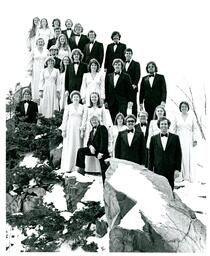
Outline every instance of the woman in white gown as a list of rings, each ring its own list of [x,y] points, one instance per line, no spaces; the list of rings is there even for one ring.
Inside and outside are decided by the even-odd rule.
[[[45,48],[44,47],[45,42],[44,42],[43,38],[38,38],[36,42],[36,47],[31,51],[30,56],[29,66],[28,70],[30,75],[32,76],[31,81],[31,85],[32,99],[37,102],[39,98],[39,89],[40,75],[43,70],[44,70],[44,66],[46,58],[50,55],[49,51]]]
[[[122,113],[118,113],[115,118],[114,124],[112,128],[111,126],[110,133],[111,134],[109,134],[111,138],[111,149],[109,150],[112,156],[115,157],[114,153],[115,151],[115,145],[117,137],[119,133],[119,132],[123,131],[127,129],[127,126],[125,124],[125,118],[123,114]]]
[[[38,28],[40,23],[40,19],[37,17],[33,18],[32,24],[32,28],[29,31],[27,41],[27,47],[29,51],[29,52],[33,50],[36,44],[35,43],[36,40],[35,40]]]
[[[66,56],[70,57],[71,55],[71,51],[67,41],[67,37],[63,34],[60,34],[57,40],[56,45],[58,49],[58,53],[57,57],[61,59],[62,59]]]
[[[52,39],[52,36],[51,31],[48,25],[48,22],[46,18],[42,18],[44,19],[41,19],[40,23],[40,27],[37,32],[37,38],[41,37],[42,38],[43,38],[45,42],[45,46],[43,47],[47,48],[48,42],[51,37]]]
[[[90,122],[91,117],[93,116],[97,116],[99,120],[100,124],[104,125],[108,128],[106,124],[106,115],[104,106],[101,107],[99,94],[96,92],[92,92],[90,95],[90,104],[89,106],[85,105],[83,118],[82,121],[81,132],[83,132],[82,135],[84,137],[83,146],[85,147],[87,146],[87,142],[89,138],[90,132],[92,128]],[[87,156],[85,162],[86,169],[84,170],[87,172],[91,172],[100,173],[101,171],[99,160],[96,158],[91,156]]]
[[[65,75],[67,68],[67,67],[70,63],[71,62],[69,57],[67,56],[65,56],[62,60],[60,64],[60,110],[64,109],[67,104],[67,97],[65,95]]]
[[[90,103],[90,94],[93,92],[97,92],[99,95],[102,102],[101,103],[103,104],[105,97],[105,87],[104,76],[100,71],[99,73],[100,67],[100,66],[99,62],[95,59],[91,59],[88,65],[88,73],[84,73],[83,78],[83,79],[80,91],[83,103],[89,105]]]
[[[146,145],[147,149],[149,149],[150,141],[151,141],[151,137],[159,133],[160,131],[160,130],[157,125],[157,122],[161,117],[166,116],[166,112],[164,107],[161,105],[159,105],[155,108],[153,120],[151,120],[149,125],[148,136]]]
[[[192,113],[189,113],[189,103],[184,101],[180,103],[179,108],[181,114],[175,117],[173,128],[173,132],[179,135],[182,151],[182,163],[181,176],[181,180],[186,180],[190,182],[195,182],[196,180],[196,173],[193,158],[193,149],[197,144],[196,133],[197,135],[196,123]]]
[[[40,101],[40,113],[47,118],[49,118],[53,117],[54,111],[59,109],[60,90],[59,85],[59,78],[60,74],[58,69],[54,68],[55,61],[54,58],[50,56],[50,57],[47,58],[46,62],[47,68],[44,69],[41,74],[40,79],[39,91],[41,100]]]
[[[83,108],[83,104],[79,104],[80,98],[80,93],[77,91],[72,91],[70,95],[70,100],[71,98],[72,103],[66,106],[64,112],[62,124],[60,128],[62,130],[63,142],[63,147],[61,161],[61,170],[65,172],[71,172],[75,169],[74,168],[76,162],[76,158],[78,149],[82,147],[82,141],[80,131],[80,127],[82,123]]]

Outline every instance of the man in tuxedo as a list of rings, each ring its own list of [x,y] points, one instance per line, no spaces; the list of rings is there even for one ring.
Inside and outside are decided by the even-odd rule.
[[[116,59],[113,61],[114,73],[108,74],[105,78],[105,105],[108,106],[111,116],[113,123],[115,119],[116,114],[120,112],[125,116],[127,115],[127,111],[128,105],[132,105],[132,94],[133,90],[131,81],[129,75],[125,74],[122,70],[123,66],[123,61],[120,59]]]
[[[49,50],[50,54],[50,56],[52,56],[54,58],[55,62],[54,68],[59,69],[60,69],[60,65],[61,59],[57,57],[58,53],[58,49],[56,45],[52,45]],[[46,67],[47,67],[46,63],[45,66]]]
[[[106,73],[108,74],[113,72],[114,71],[113,66],[112,64],[114,59],[118,59],[119,58],[123,61],[125,61],[125,57],[124,52],[126,48],[126,45],[120,42],[121,35],[120,34],[118,31],[114,31],[111,36],[111,38],[113,41],[114,42],[108,45],[106,50],[104,68]]]
[[[72,50],[76,48],[78,48],[83,52],[85,46],[89,41],[88,37],[86,35],[82,34],[83,30],[83,28],[81,24],[80,23],[76,23],[74,27],[74,34],[70,37],[69,42],[70,49]]]
[[[182,152],[181,151],[180,141],[178,135],[173,134],[168,132],[170,125],[170,121],[165,117],[163,117],[158,120],[157,124],[161,131],[159,134],[152,136],[150,143],[149,150],[149,164],[148,169],[152,171],[157,174],[161,175],[167,178],[172,190],[174,189],[174,182],[175,178],[179,176],[179,173],[181,169]]]
[[[47,47],[48,51],[51,47],[51,46],[55,45],[58,38],[61,33],[61,28],[59,27],[55,27],[54,29],[55,37],[54,37],[50,39],[49,39]]]
[[[104,55],[104,48],[102,43],[96,41],[96,33],[92,30],[91,29],[88,33],[89,43],[88,43],[85,45],[83,53],[84,53],[84,62],[87,64],[89,64],[89,61],[95,58],[99,63],[101,68],[101,66],[103,61]]]
[[[80,49],[74,49],[72,52],[71,56],[73,63],[70,63],[67,67],[67,69],[65,75],[65,94],[67,98],[68,96],[68,103],[70,103],[71,102],[69,97],[70,93],[74,90],[80,91],[83,77],[84,72],[85,73],[87,73],[87,66],[86,64],[82,62],[83,55]]]
[[[132,114],[134,114],[136,117],[137,115],[137,99],[138,85],[140,78],[141,73],[140,70],[140,64],[132,59],[133,53],[132,49],[131,48],[127,48],[125,51],[125,65],[123,69],[123,71],[129,75],[131,79],[133,90],[133,94],[132,99],[133,97],[132,103],[133,101]]]
[[[108,167],[108,166],[104,161],[105,159],[109,157],[108,148],[108,132],[107,128],[103,125],[100,125],[99,120],[97,116],[92,116],[90,120],[91,126],[92,124],[92,129],[90,133],[89,139],[87,143],[87,147],[80,148],[77,153],[76,166],[77,168],[78,166],[78,172],[84,175],[85,163],[85,156],[94,156],[98,158],[100,163],[103,183],[104,183],[105,179],[105,173]]]
[[[67,40],[70,47],[70,41],[69,43],[70,38],[74,35],[74,33],[72,29],[73,23],[71,19],[67,19],[65,22],[66,29],[64,30],[62,30],[62,34],[66,35]]]
[[[136,118],[133,114],[126,116],[125,121],[128,128],[128,129],[119,133],[116,141],[115,148],[115,157],[117,158],[126,160],[134,162],[138,164],[144,165],[145,161],[145,141],[143,133],[138,129],[135,128]]]
[[[152,120],[155,109],[158,105],[162,105],[164,107],[166,102],[167,92],[166,84],[164,76],[160,74],[157,74],[158,69],[156,64],[153,62],[149,62],[146,67],[146,71],[150,74],[144,77],[143,77],[141,82],[140,89],[140,110],[143,110],[143,102],[145,110],[148,112],[148,119],[149,123]]]
[[[36,102],[31,101],[31,93],[30,89],[26,88],[27,89],[24,89],[22,94],[23,96],[23,101],[22,101],[16,106],[15,113],[17,118],[17,122],[21,121],[23,122],[32,123],[36,123],[37,121],[38,107]]]

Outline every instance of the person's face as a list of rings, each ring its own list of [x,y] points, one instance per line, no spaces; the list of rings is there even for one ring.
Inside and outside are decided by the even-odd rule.
[[[77,52],[75,52],[73,56],[73,60],[77,62],[79,62],[80,58],[80,54]]]
[[[120,41],[119,35],[115,35],[113,38],[113,40],[116,44],[117,43]]]
[[[97,104],[98,100],[98,95],[94,93],[92,94],[91,94],[90,98],[92,103],[95,104]]]
[[[31,98],[31,97],[30,93],[26,92],[24,94],[24,98],[23,96],[24,100],[30,100]]]
[[[60,29],[56,29],[54,30],[55,32],[55,37],[57,37],[61,34],[61,30]]]
[[[46,19],[42,19],[41,22],[42,27],[46,28],[45,27],[47,26],[47,20]]]
[[[34,20],[34,25],[37,26],[39,25],[40,21],[38,17],[35,17]]]
[[[120,115],[117,119],[117,125],[123,125],[123,117],[121,116]]]
[[[183,113],[187,113],[188,111],[188,106],[187,105],[183,103],[181,106],[181,112]]]
[[[166,133],[167,133],[169,127],[168,124],[167,120],[164,120],[160,122],[160,129],[161,133],[165,134]]]
[[[95,117],[93,118],[92,118],[90,122],[91,122],[92,127],[97,127],[99,124],[99,122],[97,118]]]
[[[142,113],[139,117],[140,124],[141,123],[147,123],[147,116],[143,114]]]
[[[133,129],[135,124],[135,120],[132,118],[128,118],[126,122],[128,129]]]
[[[161,108],[157,108],[156,110],[156,114],[158,118],[159,120],[159,118],[164,116],[164,110]]]
[[[61,36],[60,39],[60,43],[63,45],[65,42],[65,37]]]
[[[97,65],[94,63],[92,63],[90,67],[91,68],[91,72],[96,72],[97,70]]]
[[[51,57],[52,56],[56,56],[57,54],[57,50],[55,49],[51,49],[50,52]]]
[[[47,61],[47,66],[49,67],[53,67],[54,65],[54,61],[50,59],[50,60]]]
[[[72,96],[72,102],[75,103],[79,103],[80,99],[79,95],[75,94]]]
[[[70,29],[71,28],[72,28],[73,23],[72,22],[69,18],[67,21],[66,19],[66,27]]]
[[[148,65],[148,72],[151,74],[155,73],[155,65],[151,63],[151,64]]]
[[[53,24],[55,28],[56,27],[60,27],[60,24],[58,20],[55,20]]]
[[[78,36],[79,35],[82,33],[82,27],[79,25],[78,24],[75,28],[75,32]]]
[[[117,72],[121,72],[122,68],[122,64],[119,62],[115,62],[114,67],[114,71]]]
[[[132,52],[128,51],[126,51],[125,54],[126,61],[130,61],[132,57]]]
[[[63,59],[63,63],[66,67],[67,64],[68,66],[70,62],[68,57],[64,57]]]
[[[95,40],[95,33],[91,32],[90,32],[88,36],[88,37],[91,43],[92,42]]]
[[[39,47],[43,47],[45,43],[43,39],[39,39],[37,42],[37,46]]]

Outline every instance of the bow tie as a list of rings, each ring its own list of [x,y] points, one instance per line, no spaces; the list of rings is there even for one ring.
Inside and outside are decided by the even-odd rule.
[[[129,132],[134,133],[134,129],[128,130],[130,129],[127,129],[127,133],[131,133]]]
[[[25,100],[22,102],[26,103],[29,103],[29,100]]]
[[[168,137],[168,136],[167,132],[166,134],[161,134],[161,137]]]
[[[114,72],[114,75],[120,75],[120,72]]]
[[[67,28],[67,30],[71,30],[71,28]]]
[[[90,42],[90,44],[94,44],[94,42]]]
[[[141,123],[141,125],[140,123],[141,127],[145,126],[146,128],[147,124],[145,123]]]
[[[150,74],[149,77],[154,77],[155,75],[154,74]]]
[[[126,62],[126,63],[130,63],[130,60],[129,60],[127,61]]]
[[[120,43],[114,43],[114,45],[118,45]]]
[[[75,35],[75,37],[80,37],[80,35]]]
[[[74,66],[75,64],[78,65],[79,65],[79,62],[73,62]]]

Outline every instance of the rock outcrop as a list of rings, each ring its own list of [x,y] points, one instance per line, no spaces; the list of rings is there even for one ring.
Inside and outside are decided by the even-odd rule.
[[[206,244],[206,226],[201,223],[196,217],[195,213],[180,200],[176,193],[173,193],[165,177],[157,175],[141,166],[124,160],[114,159],[110,159],[110,166],[106,173],[107,176],[104,189],[105,211],[110,231],[109,235],[110,239],[110,244],[109,248],[111,252],[186,252],[190,253],[195,252],[205,252]]]

